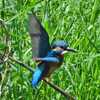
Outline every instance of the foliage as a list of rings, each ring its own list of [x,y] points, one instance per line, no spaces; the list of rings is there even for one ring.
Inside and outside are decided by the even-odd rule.
[[[10,55],[17,59],[18,59],[33,67],[33,69],[35,68],[35,64],[32,60],[31,47],[30,37],[29,36],[27,26],[28,14],[31,10],[32,9],[36,14],[41,21],[43,25],[46,29],[49,34],[51,43],[56,39],[63,39],[67,41],[69,41],[71,47],[72,47],[78,50],[78,52],[74,54],[67,54],[65,58],[65,61],[61,68],[58,69],[52,76],[52,81],[56,84],[61,87],[66,91],[75,96],[80,100],[99,100],[100,98],[100,11],[100,7],[98,7],[100,2],[100,0],[1,0],[0,3],[0,19],[3,19],[5,22],[7,31],[0,23],[0,61],[5,61],[2,63],[0,63],[0,92],[1,98],[0,100],[22,100],[20,99],[27,100],[65,100],[65,98],[55,91],[53,89],[43,82],[39,85],[38,89],[32,89],[30,79],[31,81],[31,73],[17,64],[16,64],[7,58],[7,55]]]

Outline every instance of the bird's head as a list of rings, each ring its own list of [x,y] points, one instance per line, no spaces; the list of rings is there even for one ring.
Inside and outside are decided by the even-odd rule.
[[[64,40],[58,40],[60,41],[56,41],[53,43],[51,48],[56,51],[61,51],[61,53],[59,54],[63,55],[68,52],[76,52],[76,50],[71,48],[69,48],[69,46],[68,42],[62,41]]]

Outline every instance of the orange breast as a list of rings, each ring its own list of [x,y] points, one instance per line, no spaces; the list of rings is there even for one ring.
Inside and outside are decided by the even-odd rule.
[[[51,74],[57,69],[61,66],[61,63],[48,63],[47,66],[48,67],[47,74],[46,73],[45,77],[50,77]]]

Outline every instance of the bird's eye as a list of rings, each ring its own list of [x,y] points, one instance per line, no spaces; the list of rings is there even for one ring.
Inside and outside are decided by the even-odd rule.
[[[53,49],[57,46],[53,45],[52,48]]]
[[[61,46],[59,47],[63,48],[65,47]]]
[[[65,49],[63,46],[60,46],[60,48]]]

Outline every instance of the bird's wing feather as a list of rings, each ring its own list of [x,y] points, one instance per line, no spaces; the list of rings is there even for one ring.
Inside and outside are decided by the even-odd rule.
[[[45,69],[45,65],[43,64],[42,64],[38,65],[38,66],[33,74],[32,79],[32,86],[35,87],[37,86],[42,77],[43,73]]]
[[[48,62],[59,63],[59,59],[55,57],[43,57],[45,58],[40,58],[41,61]]]
[[[32,15],[34,14],[29,14],[29,31],[32,43],[32,51],[33,57],[45,57],[46,56],[49,49],[50,49],[49,38],[48,34],[41,24],[36,17],[37,16]]]

